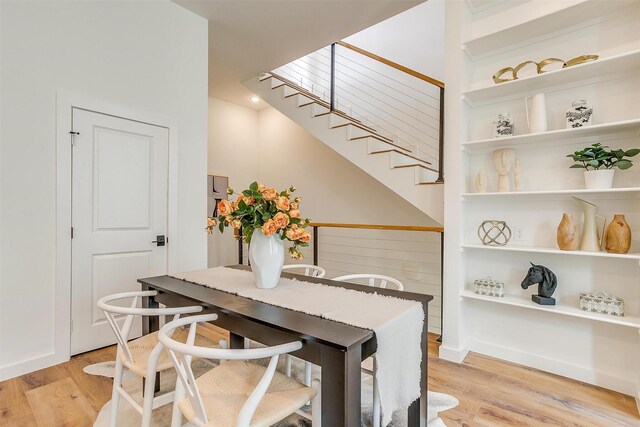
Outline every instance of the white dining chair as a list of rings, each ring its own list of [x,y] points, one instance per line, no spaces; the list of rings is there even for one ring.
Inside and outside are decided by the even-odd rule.
[[[326,274],[326,270],[321,267],[315,265],[307,264],[290,264],[282,266],[282,270],[294,273],[298,270],[304,269],[303,275],[310,277],[320,278],[324,278]]]
[[[114,333],[117,341],[117,349],[111,405],[110,427],[116,427],[119,403],[121,396],[143,416],[141,426],[146,427],[150,426],[153,409],[163,406],[173,401],[174,393],[170,392],[154,398],[154,390],[156,373],[172,368],[172,363],[169,357],[158,340],[157,332],[129,341],[129,336],[135,318],[139,316],[172,316],[177,319],[183,314],[190,314],[202,311],[202,306],[194,306],[170,308],[144,308],[138,307],[140,298],[158,295],[156,291],[139,291],[114,294],[101,298],[96,305],[104,312],[107,321]],[[123,372],[125,367],[131,372],[145,380],[142,405],[133,398],[122,386]],[[188,338],[185,330],[176,331],[175,339],[184,341]],[[113,305],[115,301],[132,299],[129,306]],[[124,321],[120,321],[121,327],[116,316],[125,316]]]
[[[290,264],[288,265],[284,265],[282,269],[294,273],[295,271],[304,269],[303,275],[305,276],[317,278],[324,278],[327,272],[321,267],[309,264]],[[311,362],[305,362],[305,370],[304,385],[311,386],[312,366]],[[291,376],[292,366],[292,355],[285,355],[285,372],[287,376]]]
[[[390,284],[400,291],[404,291],[404,287],[400,281],[394,278],[388,276],[376,274],[365,274],[353,274],[340,276],[332,279],[336,281],[351,282],[359,284],[363,284],[374,287],[385,288]],[[373,376],[373,414],[372,419],[373,427],[380,427],[381,421],[381,413],[380,398],[377,386],[377,381],[375,373],[376,367],[375,354],[361,363],[361,371]]]
[[[318,405],[320,397],[319,380],[314,380],[311,388],[283,374],[276,371],[279,356],[302,348],[302,342],[292,342],[276,346],[251,349],[224,349],[201,347],[194,344],[198,323],[216,321],[217,314],[207,314],[178,319],[168,323],[159,330],[159,340],[166,347],[178,375],[171,427],[181,426],[183,415],[191,425],[203,426],[267,427],[273,425],[301,408],[311,399],[313,407]],[[192,357],[226,361],[196,379],[191,366]],[[183,343],[171,337],[176,328],[189,326],[187,343]],[[320,426],[320,411],[313,411],[313,425]],[[251,360],[270,358],[267,367],[251,362]]]

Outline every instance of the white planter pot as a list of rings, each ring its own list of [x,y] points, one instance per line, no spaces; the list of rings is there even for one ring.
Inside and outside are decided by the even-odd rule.
[[[606,169],[604,170],[593,170],[584,172],[585,184],[587,189],[607,189],[612,188],[615,170],[611,169]]]
[[[270,289],[277,287],[284,261],[284,243],[277,235],[265,236],[260,229],[255,229],[251,238],[249,250],[249,257],[251,268],[255,278],[256,286],[263,289]]]

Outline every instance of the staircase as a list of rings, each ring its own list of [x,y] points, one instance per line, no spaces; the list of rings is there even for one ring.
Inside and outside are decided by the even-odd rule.
[[[377,107],[371,103],[366,104],[370,111],[358,108],[357,101],[365,99],[364,95],[352,95],[356,101],[345,100],[336,103],[336,61],[335,45],[331,47],[330,86],[324,91],[321,78],[305,83],[304,77],[293,81],[292,70],[284,67],[244,82],[251,91],[302,127],[314,136],[439,223],[443,224],[443,187],[441,130],[436,129],[438,140],[431,141],[427,133],[420,134],[418,125],[427,122],[428,117],[421,119],[409,111],[402,111],[388,107],[389,101]],[[374,85],[367,85],[368,96],[376,97]],[[299,60],[308,65],[313,58],[312,54]],[[318,67],[314,67],[309,75],[319,76]],[[383,82],[387,96],[391,86],[388,82]],[[348,89],[350,94],[356,93],[352,84]],[[380,68],[370,70],[379,74]],[[377,99],[391,99],[378,95]],[[385,122],[386,128],[376,122]],[[364,77],[356,76],[360,80],[364,81]],[[441,112],[442,102],[438,100]],[[406,80],[400,85],[407,86]],[[442,115],[438,117],[440,125]]]

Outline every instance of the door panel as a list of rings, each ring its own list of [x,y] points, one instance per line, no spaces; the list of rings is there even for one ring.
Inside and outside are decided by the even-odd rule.
[[[167,227],[168,129],[99,113],[73,108],[73,131],[80,133],[74,137],[73,156],[72,222],[73,226],[72,253],[72,318],[71,355],[116,343],[113,334],[96,304],[99,299],[110,294],[140,289],[137,278],[165,274],[167,270],[167,246],[159,247],[152,242],[159,235],[166,235]],[[141,330],[139,320],[132,329],[131,338],[140,336]]]

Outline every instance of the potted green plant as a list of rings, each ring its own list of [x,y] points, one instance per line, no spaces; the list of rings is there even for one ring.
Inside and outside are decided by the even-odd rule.
[[[628,150],[617,149],[608,151],[608,147],[599,143],[595,143],[590,146],[566,156],[572,158],[575,163],[569,168],[575,168],[584,169],[585,185],[587,189],[607,189],[612,187],[615,169],[625,170],[631,168],[633,164],[630,158],[635,156],[640,153],[640,149],[636,148]]]

